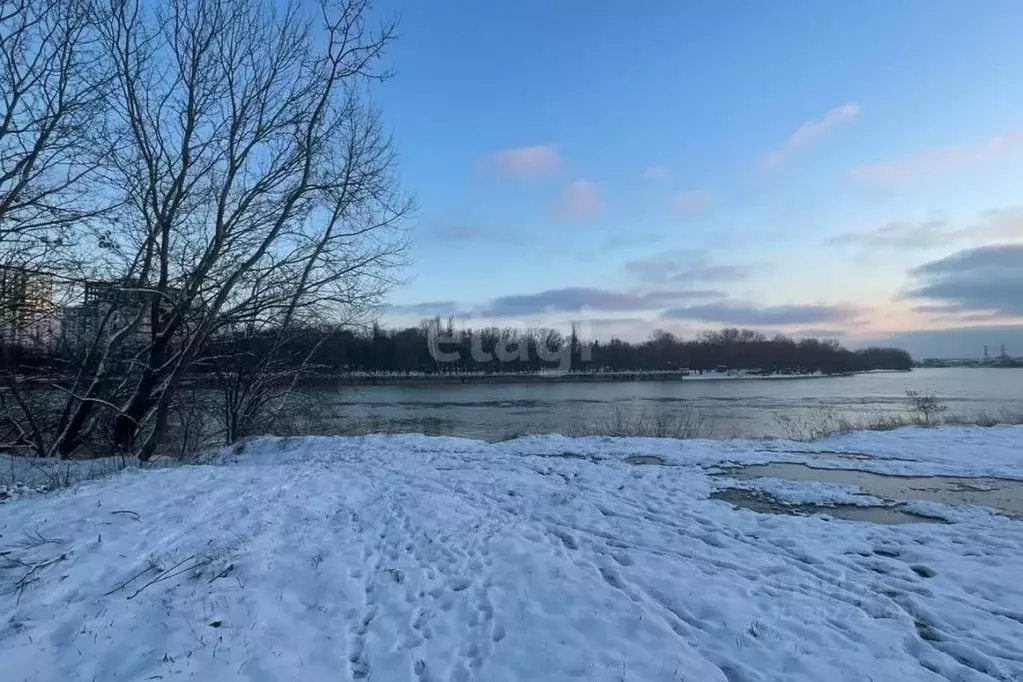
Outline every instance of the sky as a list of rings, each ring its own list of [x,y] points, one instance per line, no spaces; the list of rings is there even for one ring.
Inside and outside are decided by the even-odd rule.
[[[383,319],[388,326],[414,324],[423,317],[454,315],[460,324],[522,327],[575,325],[589,338],[641,340],[660,328],[688,337],[708,329],[735,325],[800,336],[828,336],[854,347],[879,342],[900,344],[919,356],[980,356],[984,343],[1023,356],[1023,40],[1023,4],[1015,0],[912,0],[839,3],[814,1],[543,1],[489,2],[389,0],[375,5],[380,15],[400,14],[399,38],[386,57],[396,76],[372,90],[398,150],[402,183],[418,198],[408,282],[392,292]]]

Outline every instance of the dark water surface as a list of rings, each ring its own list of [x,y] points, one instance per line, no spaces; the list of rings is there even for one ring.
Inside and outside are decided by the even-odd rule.
[[[884,414],[907,413],[906,389],[936,393],[948,406],[950,415],[972,416],[983,411],[994,416],[1003,411],[1023,414],[1023,369],[944,368],[915,370],[907,373],[871,373],[851,376],[804,379],[681,380],[669,382],[641,382],[379,386],[344,387],[317,391],[315,400],[346,423],[367,431],[401,431],[496,440],[531,433],[556,433],[577,434],[637,418],[664,421],[684,420],[698,424],[702,435],[719,438],[738,437],[789,436],[824,417],[861,420]]]

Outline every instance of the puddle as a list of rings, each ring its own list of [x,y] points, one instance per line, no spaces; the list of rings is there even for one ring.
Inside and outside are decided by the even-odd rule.
[[[630,464],[635,465],[664,465],[665,461],[660,457],[652,455],[633,455],[626,457],[625,461]]]
[[[783,450],[787,454],[798,454],[813,459],[831,460],[838,459],[845,459],[858,461],[891,459],[891,458],[872,455],[864,453],[844,451],[820,450]],[[758,452],[769,454],[779,451],[775,450],[759,450]]]
[[[582,460],[594,462],[599,462],[601,459],[595,456],[586,454],[569,452],[563,452],[559,453],[536,453],[535,456],[539,457],[565,459]]]
[[[739,507],[760,513],[806,516],[811,515],[824,515],[847,520],[889,525],[917,523],[948,523],[942,519],[916,514],[896,507],[862,506],[844,504],[828,505],[800,504],[786,504],[774,496],[762,492],[737,489],[725,489],[711,493],[710,498],[722,500]]]
[[[1009,516],[1023,518],[1023,481],[1006,479],[938,476],[909,476],[887,475],[855,470],[815,468],[796,463],[771,462],[766,464],[744,466],[728,470],[727,475],[739,479],[770,477],[796,481],[833,483],[858,486],[868,495],[898,502],[915,501],[934,501],[954,505],[977,505],[991,508]]]

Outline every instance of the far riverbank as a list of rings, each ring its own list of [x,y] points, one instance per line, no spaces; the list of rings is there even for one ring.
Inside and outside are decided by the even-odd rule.
[[[408,386],[431,385],[487,384],[509,384],[518,383],[539,384],[654,381],[652,382],[752,380],[792,380],[852,376],[859,373],[845,373],[763,374],[740,371],[714,372],[659,371],[635,372],[554,372],[532,373],[522,372],[488,373],[389,373],[385,374],[353,373],[338,377],[346,383],[363,386]]]

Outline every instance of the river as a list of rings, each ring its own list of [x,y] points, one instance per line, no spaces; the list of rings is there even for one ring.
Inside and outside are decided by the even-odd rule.
[[[379,386],[347,386],[334,390],[318,390],[315,402],[357,431],[413,432],[496,440],[532,433],[582,433],[633,419],[684,420],[697,425],[701,435],[715,438],[793,436],[804,426],[834,416],[856,421],[879,415],[908,412],[906,389],[937,394],[952,415],[971,416],[984,412],[995,416],[1002,412],[1023,413],[1023,369],[931,368],[904,372],[884,372],[832,377],[789,379],[747,379],[572,383]],[[333,432],[333,427],[321,427],[322,432]]]

